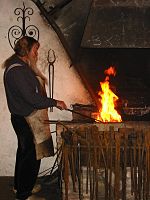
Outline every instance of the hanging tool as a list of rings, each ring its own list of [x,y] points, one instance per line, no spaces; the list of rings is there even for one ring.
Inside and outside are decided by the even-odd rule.
[[[56,58],[54,50],[50,49],[48,52],[48,56],[47,58],[49,65],[49,97],[53,99],[54,87],[54,64],[56,60]],[[50,112],[53,112],[53,107],[50,107]]]

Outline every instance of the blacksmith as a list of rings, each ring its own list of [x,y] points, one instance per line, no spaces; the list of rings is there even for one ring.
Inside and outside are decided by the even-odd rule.
[[[32,120],[26,120],[32,118],[29,116],[34,116],[34,113],[39,110],[43,110],[49,107],[56,107],[62,110],[67,108],[66,104],[62,101],[49,98],[44,95],[41,90],[41,85],[37,77],[39,75],[41,79],[46,80],[45,76],[40,72],[36,66],[38,58],[38,50],[40,45],[38,41],[31,37],[25,36],[20,39],[16,42],[14,49],[15,53],[5,61],[4,65],[5,69],[4,74],[4,83],[7,100],[8,107],[11,114],[11,122],[17,136],[18,142],[18,147],[16,155],[16,160],[14,180],[14,187],[16,191],[16,199],[21,200],[25,200],[42,199],[44,198],[39,198],[32,194],[32,190],[35,184],[39,170],[41,160],[37,159],[37,155],[35,147],[35,140],[33,132],[34,124],[32,124]],[[40,115],[36,113],[36,117],[40,117]]]

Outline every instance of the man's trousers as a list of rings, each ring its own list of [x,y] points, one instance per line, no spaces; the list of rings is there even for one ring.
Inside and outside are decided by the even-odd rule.
[[[14,176],[14,187],[17,191],[16,196],[17,199],[24,200],[29,196],[31,195],[31,192],[35,184],[38,174],[41,160],[37,160],[36,157],[35,144],[34,146],[33,136],[32,132],[29,126],[24,117],[16,115],[11,115],[11,122],[17,136],[18,142],[18,147],[16,155],[15,173]]]

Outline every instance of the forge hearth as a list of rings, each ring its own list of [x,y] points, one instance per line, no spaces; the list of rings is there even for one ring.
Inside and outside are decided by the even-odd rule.
[[[109,66],[114,66],[116,69],[116,77],[110,77],[110,84],[111,88],[115,94],[119,97],[118,106],[118,110],[125,121],[133,120],[132,121],[138,120],[136,121],[150,120],[150,114],[149,110],[150,104],[150,78],[149,80],[150,72],[150,48],[138,48],[132,49],[134,48],[105,48],[107,49],[101,48],[81,48],[76,63],[76,67],[79,73],[83,80],[83,83],[90,93],[94,103],[96,106],[98,103],[98,93],[100,89],[100,82],[105,80],[105,76],[104,72]]]

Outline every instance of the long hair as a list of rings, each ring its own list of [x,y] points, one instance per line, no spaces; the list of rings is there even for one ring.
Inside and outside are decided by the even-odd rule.
[[[16,55],[22,57],[27,55],[30,51],[34,44],[37,43],[39,45],[40,45],[38,41],[32,37],[27,36],[23,36],[23,37],[19,39],[16,43],[14,47],[14,51]],[[2,67],[5,68],[11,59],[14,55],[10,56],[3,64]]]

